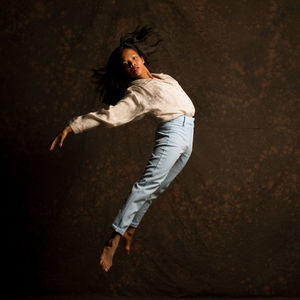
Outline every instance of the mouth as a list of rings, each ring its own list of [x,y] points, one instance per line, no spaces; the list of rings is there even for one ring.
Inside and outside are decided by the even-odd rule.
[[[138,71],[139,67],[136,67],[131,70],[134,71],[136,73]]]

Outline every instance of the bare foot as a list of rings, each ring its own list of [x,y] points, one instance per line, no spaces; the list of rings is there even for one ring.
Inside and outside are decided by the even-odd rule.
[[[130,249],[133,237],[135,230],[135,228],[130,226],[124,234],[123,236],[124,238],[124,243],[125,251],[128,253],[126,254],[130,254]]]
[[[102,266],[103,270],[108,271],[112,265],[112,263],[113,257],[118,246],[121,235],[115,232],[114,231],[111,237],[108,241],[105,242],[104,246],[100,259],[100,265]]]

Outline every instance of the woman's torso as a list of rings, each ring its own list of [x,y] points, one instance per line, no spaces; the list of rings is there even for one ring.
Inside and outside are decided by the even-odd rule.
[[[175,118],[183,114],[193,117],[195,113],[195,108],[191,100],[176,80],[169,75],[162,73],[152,73],[154,78],[142,79],[137,79],[131,82],[128,89],[134,91],[142,96],[141,98],[141,104],[148,113],[148,114],[156,118],[160,121],[167,121]]]

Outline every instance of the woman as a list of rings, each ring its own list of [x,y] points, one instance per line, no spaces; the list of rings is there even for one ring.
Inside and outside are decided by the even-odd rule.
[[[187,162],[192,152],[195,107],[190,99],[175,79],[165,73],[150,73],[148,58],[155,50],[160,40],[156,40],[155,43],[149,44],[149,38],[154,36],[154,30],[145,26],[137,29],[133,32],[121,37],[119,46],[112,53],[105,68],[94,70],[94,75],[97,79],[98,88],[103,102],[109,105],[108,109],[103,109],[74,118],[69,123],[55,138],[50,147],[52,151],[58,142],[61,148],[67,135],[71,132],[76,134],[100,125],[107,127],[120,126],[129,122],[139,120],[146,115],[156,118],[159,122],[155,135],[155,145],[151,156],[140,179],[135,183],[112,224],[113,231],[111,236],[104,245],[100,260],[100,264],[106,272],[110,269],[114,255],[122,236],[124,240],[125,250],[129,254],[133,235],[142,218],[154,199],[166,189],[183,168]]]

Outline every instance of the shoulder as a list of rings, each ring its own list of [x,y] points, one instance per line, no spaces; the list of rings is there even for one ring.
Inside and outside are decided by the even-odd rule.
[[[126,99],[130,99],[138,103],[143,101],[147,96],[147,91],[143,85],[134,85],[127,87],[127,88],[124,95],[124,100]]]
[[[164,73],[152,73],[153,75],[163,78],[174,78],[168,74]]]
[[[164,73],[152,73],[155,75],[159,77],[164,80],[172,82],[177,82],[177,80],[172,76],[168,74]]]
[[[128,86],[126,90],[125,95],[129,95],[143,93],[143,86],[141,85],[130,85],[132,86]]]

